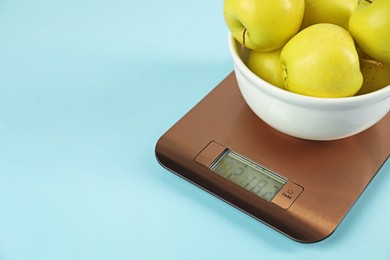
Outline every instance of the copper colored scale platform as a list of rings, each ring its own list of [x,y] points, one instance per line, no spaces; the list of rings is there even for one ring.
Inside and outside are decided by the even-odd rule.
[[[291,137],[274,130],[257,117],[246,104],[239,91],[233,72],[159,139],[156,146],[156,155],[159,162],[166,168],[236,207],[291,238],[301,242],[315,242],[330,236],[390,155],[390,113],[378,123],[366,131],[348,138],[334,141],[309,141]],[[230,157],[226,154],[228,150],[234,152]],[[242,172],[248,172],[240,177],[236,177]],[[222,169],[223,173],[216,173]],[[236,154],[238,159],[233,159]]]

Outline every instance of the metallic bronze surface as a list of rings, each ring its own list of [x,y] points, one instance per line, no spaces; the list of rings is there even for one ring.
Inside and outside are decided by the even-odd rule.
[[[327,237],[332,233],[377,172],[390,155],[390,113],[370,129],[351,137],[334,141],[310,141],[291,137],[274,130],[257,117],[246,104],[239,91],[234,73],[233,72],[159,139],[156,146],[156,157],[164,167],[195,184],[293,239],[302,242],[317,242]],[[225,148],[230,149],[276,173],[288,179],[292,183],[298,184],[295,192],[300,192],[293,203],[278,202],[278,194],[274,199],[277,203],[267,201],[211,171],[205,165],[212,162],[213,156]],[[201,153],[212,141],[218,144],[208,151]]]

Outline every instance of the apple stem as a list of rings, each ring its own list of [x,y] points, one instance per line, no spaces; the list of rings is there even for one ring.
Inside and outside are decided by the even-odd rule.
[[[383,66],[383,63],[379,61],[371,59],[361,58],[359,59],[363,62],[372,64],[380,68],[381,67]]]
[[[371,4],[372,4],[372,1],[370,0],[364,0],[367,2]]]
[[[242,43],[242,47],[245,48],[246,47],[245,44],[245,37],[246,39],[245,35],[247,30],[245,27],[243,31],[243,37],[242,35],[243,38]]]

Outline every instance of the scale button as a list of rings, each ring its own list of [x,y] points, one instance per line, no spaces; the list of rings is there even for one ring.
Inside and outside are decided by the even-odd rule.
[[[288,209],[297,198],[302,192],[304,188],[290,181],[288,181],[276,195],[273,199],[272,202],[276,204],[285,209]]]
[[[207,167],[209,167],[222,153],[226,148],[220,144],[213,141],[212,141],[196,156],[195,161],[196,161],[202,164]]]

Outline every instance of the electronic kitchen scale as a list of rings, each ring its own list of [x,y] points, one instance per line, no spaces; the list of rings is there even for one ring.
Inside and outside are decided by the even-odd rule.
[[[331,234],[390,155],[390,113],[370,129],[348,138],[334,141],[310,141],[288,136],[273,129],[256,116],[246,104],[239,91],[234,73],[233,72],[190,111],[160,138],[156,146],[156,156],[160,163],[168,169],[293,239],[302,242],[314,242],[322,240]]]

